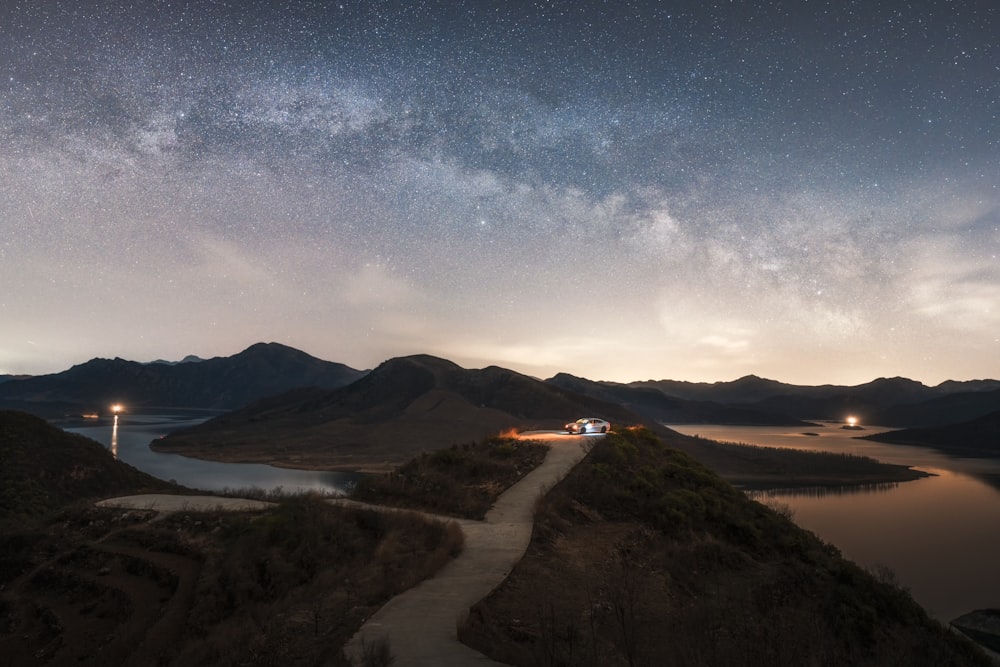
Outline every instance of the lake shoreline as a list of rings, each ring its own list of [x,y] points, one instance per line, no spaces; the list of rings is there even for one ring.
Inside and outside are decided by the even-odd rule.
[[[780,465],[780,460],[800,456],[777,448],[767,448],[765,453],[775,471],[769,473],[761,472],[758,461],[744,470],[716,470],[718,474],[738,488],[750,490],[766,490],[792,488],[842,488],[901,483],[929,477],[933,474],[904,465],[875,462],[855,462],[858,469],[833,473],[816,470],[790,472],[787,466]],[[269,451],[258,446],[238,451],[224,450],[208,447],[180,447],[158,448],[156,439],[150,445],[150,450],[213,462],[262,464],[283,469],[338,472],[369,473],[387,473],[406,461],[383,450],[381,457],[367,456],[361,452],[337,453],[326,451],[299,451],[295,452]],[[755,446],[712,441],[720,447],[753,447],[758,455],[764,450]]]
[[[887,470],[889,474],[875,475],[860,473],[852,475],[822,476],[813,477],[803,476],[780,480],[774,476],[748,476],[727,478],[733,485],[745,490],[768,490],[778,488],[782,489],[829,488],[871,487],[909,482],[936,476],[936,474],[917,469],[909,466],[890,464],[882,464],[889,468],[896,468],[895,472]],[[774,485],[781,480],[780,488]]]

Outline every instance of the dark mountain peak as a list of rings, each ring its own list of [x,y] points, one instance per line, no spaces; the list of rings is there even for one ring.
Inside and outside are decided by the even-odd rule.
[[[273,359],[277,358],[298,359],[317,359],[300,350],[275,342],[258,342],[229,358],[234,359],[243,359],[262,358]]]
[[[172,361],[164,359],[156,359],[148,363],[150,364],[160,364],[173,366],[178,364],[193,363],[204,361],[201,357],[189,354],[179,361]]]
[[[427,354],[418,354],[395,358],[396,361],[403,361],[420,365],[425,367],[451,371],[456,370],[466,370],[457,364],[449,360],[431,355]]]
[[[389,359],[378,366],[372,373],[382,375],[425,373],[435,378],[439,378],[464,371],[462,367],[448,360],[430,355],[424,354],[417,354]]]
[[[852,388],[851,392],[864,396],[869,400],[885,403],[899,403],[930,398],[934,392],[929,388],[918,381],[896,376],[891,378],[878,378],[868,383]]]
[[[918,381],[899,376],[895,376],[890,378],[880,377],[870,382],[859,386],[876,386],[899,387],[903,387],[926,388],[926,385]]]
[[[780,382],[762,377],[752,374],[748,374],[728,383],[714,383],[718,385],[728,384],[732,387],[742,389],[750,387],[756,388],[758,387],[777,388],[790,386]]]
[[[56,375],[65,375],[69,377],[96,372],[111,372],[132,366],[141,366],[142,364],[117,357],[112,359],[96,357],[85,362],[73,366],[62,373],[38,377],[52,377]]]
[[[564,372],[560,372],[544,381],[548,383],[563,386],[570,384],[578,384],[583,383],[588,384],[611,385],[617,385],[621,383],[591,380],[587,378]]]

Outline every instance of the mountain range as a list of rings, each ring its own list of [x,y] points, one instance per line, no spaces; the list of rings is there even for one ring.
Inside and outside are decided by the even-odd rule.
[[[940,425],[971,419],[1000,407],[1000,380],[947,381],[933,387],[905,378],[881,378],[856,386],[825,385],[811,386],[787,384],[750,375],[730,382],[694,383],[669,380],[632,382],[627,384],[588,381],[588,393],[611,393],[629,397],[629,390],[653,390],[664,396],[702,403],[711,423],[764,424],[779,424],[773,417],[778,414],[786,419],[840,421],[853,414],[862,423],[894,427]],[[736,421],[721,421],[710,404],[723,405],[732,411],[738,408],[747,411]],[[674,416],[666,409],[661,420],[670,423],[701,423],[702,419],[690,419],[691,413],[685,410]],[[558,375],[548,381],[566,384],[565,376]]]
[[[310,452],[308,464],[350,467],[352,458],[364,450],[366,459],[394,459],[446,443],[472,440],[510,428],[555,428],[580,416],[600,417],[618,423],[808,426],[808,420],[842,421],[851,414],[865,424],[916,428],[939,427],[973,421],[1000,408],[1000,380],[949,381],[932,387],[904,378],[881,378],[858,386],[801,386],[750,376],[730,382],[694,383],[668,380],[622,383],[595,381],[562,373],[544,381],[494,366],[470,371],[444,359],[423,355],[391,359],[370,372],[319,359],[278,343],[258,343],[235,355],[204,360],[190,356],[179,362],[140,363],[121,359],[94,359],[57,374],[31,377],[9,377],[0,383],[0,408],[17,409],[48,418],[107,411],[117,401],[136,412],[153,408],[192,408],[230,411],[199,427],[155,443],[157,449],[193,455],[234,460],[275,462],[293,467],[304,465],[297,452]],[[287,447],[286,457],[274,452]]]
[[[751,375],[727,382],[699,383],[669,380],[649,380],[626,383],[596,381],[561,373],[543,382],[547,385],[625,407],[649,420],[666,423],[703,423],[749,425],[799,425],[805,420],[842,420],[850,413],[866,424],[900,427],[934,426],[970,420],[1000,408],[1000,380],[947,381],[933,387],[905,378],[881,378],[856,386],[825,385],[813,386],[788,384]],[[111,403],[124,402],[131,410],[157,406],[230,410],[298,388],[338,389],[365,377],[366,371],[313,357],[304,352],[276,343],[257,343],[235,355],[204,360],[190,354],[179,362],[159,360],[150,363],[96,358],[59,373],[40,376],[0,376],[0,407],[18,409],[50,418],[71,413],[106,411]]]
[[[194,361],[191,357],[180,363],[142,363],[120,359],[93,359],[61,373],[9,380],[0,384],[0,407],[20,410],[49,418],[72,414],[107,412],[112,403],[124,403],[129,410],[138,411],[151,407],[174,407],[230,410],[267,396],[306,386],[333,388],[347,385],[366,373],[339,363],[320,360],[296,349],[275,343],[258,343],[233,356]]]

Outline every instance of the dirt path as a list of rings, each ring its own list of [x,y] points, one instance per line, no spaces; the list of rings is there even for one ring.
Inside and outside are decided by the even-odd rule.
[[[503,581],[525,551],[531,538],[535,500],[556,483],[585,456],[594,440],[590,437],[547,438],[550,448],[543,463],[500,496],[483,522],[459,521],[465,535],[465,547],[461,555],[428,580],[389,601],[366,622],[345,647],[346,656],[356,665],[361,665],[364,647],[386,640],[397,664],[417,667],[422,666],[500,665],[458,641],[456,625],[472,605],[484,597]]]

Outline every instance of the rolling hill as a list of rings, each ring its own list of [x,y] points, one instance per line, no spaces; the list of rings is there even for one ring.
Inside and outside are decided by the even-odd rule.
[[[421,452],[479,438],[513,428],[560,428],[567,421],[582,416],[598,416],[617,423],[638,423],[642,418],[616,403],[589,397],[496,366],[471,371],[446,360],[424,355],[390,359],[355,383],[335,390],[301,389],[265,399],[187,430],[170,435],[152,444],[153,449],[218,460],[265,462],[296,467],[331,467],[354,469],[361,460],[368,468],[374,460],[388,466],[400,463]]]
[[[926,427],[933,426],[947,426],[971,420],[986,415],[1000,407],[1000,389],[977,391],[963,391],[944,395],[914,403],[900,403],[875,412],[872,417],[872,423],[889,426]]]
[[[904,429],[864,436],[864,439],[897,444],[929,446],[955,456],[978,457],[1000,457],[1000,410],[996,410],[986,415],[969,421],[941,426]]]

